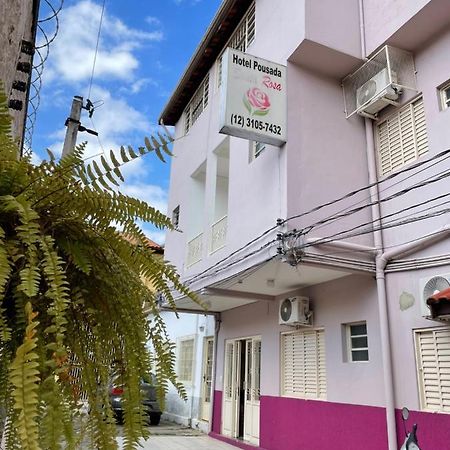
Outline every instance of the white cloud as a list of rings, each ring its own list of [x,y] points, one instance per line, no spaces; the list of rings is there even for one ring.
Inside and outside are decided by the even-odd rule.
[[[151,16],[147,16],[145,19],[145,20],[149,25],[156,26],[161,26],[161,22],[157,17]]]
[[[62,10],[60,17],[60,32],[51,47],[51,56],[46,67],[45,76],[47,81],[50,79],[69,82],[87,81],[91,75],[99,24],[101,15],[101,6],[91,0],[84,0]],[[119,19],[110,15],[106,11],[104,15],[99,48],[95,70],[95,76],[100,78],[115,78],[127,80],[132,79],[139,63],[132,51],[145,43],[160,42],[164,37],[162,31],[158,30],[149,32],[130,28]]]
[[[168,213],[167,212],[167,193],[162,187],[155,185],[149,184],[142,182],[135,183],[126,183],[122,185],[119,189],[121,193],[128,195],[132,197],[138,198],[146,202],[164,214]]]

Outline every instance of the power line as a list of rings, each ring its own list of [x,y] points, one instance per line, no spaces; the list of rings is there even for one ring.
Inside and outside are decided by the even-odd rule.
[[[96,45],[92,69],[89,86],[88,94],[87,98],[90,99],[91,92],[92,86],[95,70],[99,46],[101,32],[103,20],[106,0],[103,0],[102,8],[101,13],[98,31]]]
[[[289,221],[312,213],[331,205],[356,195],[361,192],[374,186],[384,183],[401,175],[409,172],[416,168],[420,167],[445,156],[444,160],[437,161],[433,164],[420,170],[419,172],[413,174],[413,176],[437,164],[450,157],[450,148],[443,151],[426,160],[420,161],[392,174],[381,180],[350,192],[339,198],[322,204],[307,211],[290,217],[286,219],[278,221],[276,225],[268,229],[259,235],[225,257],[213,265],[187,279],[186,282],[191,283],[203,278],[202,276],[247,248],[268,234]],[[367,204],[353,212],[356,212],[371,206],[371,204]],[[403,195],[402,191],[398,191],[395,196]],[[414,189],[422,186],[414,185]],[[334,220],[337,218],[333,217],[328,220]],[[385,188],[388,189],[394,186],[392,185]],[[405,180],[400,180],[397,184]],[[351,214],[345,214],[344,217]],[[432,182],[440,181],[441,180],[436,180]],[[396,198],[391,196],[389,197]]]

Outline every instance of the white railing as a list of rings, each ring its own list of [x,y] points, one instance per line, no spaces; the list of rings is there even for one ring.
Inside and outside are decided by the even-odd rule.
[[[188,242],[187,247],[187,259],[186,263],[187,267],[189,267],[202,260],[202,256],[203,242],[203,233],[201,233],[195,237]]]
[[[227,215],[226,215],[220,219],[213,224],[211,228],[211,253],[212,253],[224,247],[226,243],[227,227]]]

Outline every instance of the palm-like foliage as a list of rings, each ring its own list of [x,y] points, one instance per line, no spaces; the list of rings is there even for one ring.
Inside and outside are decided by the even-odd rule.
[[[145,139],[145,145],[136,154],[132,148],[122,148],[117,156],[111,153],[109,161],[102,157],[100,163],[86,164],[83,160],[83,145],[57,163],[50,152],[49,159],[34,167],[29,158],[17,159],[17,145],[9,138],[9,118],[3,95],[0,101],[0,406],[5,405],[7,420],[5,433],[8,449],[40,449],[81,448],[116,449],[114,422],[108,399],[108,385],[112,371],[120,371],[124,385],[125,420],[124,431],[125,448],[135,448],[137,440],[146,434],[139,385],[141,377],[155,367],[159,386],[163,393],[170,381],[184,394],[175,377],[173,349],[167,338],[164,324],[159,315],[154,295],[142,280],[142,275],[173,304],[171,288],[191,295],[180,283],[174,268],[156,257],[146,245],[144,233],[135,224],[137,220],[151,222],[158,227],[171,227],[169,219],[147,204],[119,193],[110,188],[123,182],[120,167],[126,162],[152,151],[162,160],[163,152],[170,154],[165,137]],[[81,393],[87,398],[89,414],[83,416],[79,411]],[[145,317],[144,308],[154,314],[151,322]],[[149,339],[155,350],[150,354],[147,347]]]

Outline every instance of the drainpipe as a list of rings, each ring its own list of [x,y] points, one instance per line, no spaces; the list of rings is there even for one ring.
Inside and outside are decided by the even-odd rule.
[[[397,442],[395,412],[394,383],[393,378],[392,361],[390,341],[389,322],[387,299],[385,273],[384,269],[386,265],[383,258],[383,243],[381,225],[381,214],[380,210],[378,185],[373,185],[377,180],[377,174],[375,156],[375,148],[373,132],[373,122],[369,119],[365,117],[366,150],[369,182],[372,186],[369,191],[370,195],[372,219],[377,230],[373,231],[374,245],[379,251],[376,255],[376,276],[380,330],[385,395],[388,450],[397,450]],[[359,0],[360,32],[362,58],[366,59],[366,51],[364,9],[363,0]]]
[[[218,337],[222,320],[221,319],[221,314],[217,312],[214,316],[215,331],[214,336],[214,341],[213,364],[213,368],[211,390],[211,405],[209,417],[209,433],[213,432],[214,406],[214,399],[216,382],[217,366],[217,359]]]
[[[195,373],[198,369],[195,365],[195,371],[193,375],[193,378],[191,387],[190,410],[190,416],[188,420],[189,422],[189,427],[193,429],[193,421],[194,419],[193,414],[193,410],[195,394],[197,386],[196,382],[194,381],[196,380]],[[196,317],[195,332],[195,343],[196,341],[195,349],[197,352],[197,350],[199,346],[200,337],[199,328],[199,316],[197,313]],[[200,382],[200,386],[201,388],[201,384]],[[201,368],[201,363],[200,366]]]

